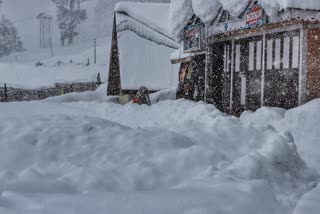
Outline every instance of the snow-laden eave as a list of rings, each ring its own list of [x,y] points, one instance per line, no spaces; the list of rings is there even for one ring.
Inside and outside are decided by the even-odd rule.
[[[178,49],[180,46],[175,40],[170,37],[162,32],[159,31],[153,28],[138,20],[124,12],[118,12],[116,13],[117,17],[117,21],[119,16],[120,20],[119,22],[118,20],[117,27],[117,32],[122,32],[128,30],[132,31],[133,32],[139,36],[143,38],[158,44],[159,45],[163,45],[170,48],[174,49]]]

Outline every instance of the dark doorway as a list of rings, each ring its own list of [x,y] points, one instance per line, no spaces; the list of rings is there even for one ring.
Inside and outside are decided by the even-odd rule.
[[[227,87],[224,87],[228,84],[230,77],[230,72],[225,69],[232,64],[229,62],[225,62],[226,48],[227,44],[223,42],[218,43],[214,43],[210,50],[212,50],[211,55],[211,68],[208,74],[208,82],[210,90],[208,92],[207,98],[220,110],[224,112],[228,110],[229,104],[229,96],[230,92]],[[231,58],[231,47],[229,54]]]

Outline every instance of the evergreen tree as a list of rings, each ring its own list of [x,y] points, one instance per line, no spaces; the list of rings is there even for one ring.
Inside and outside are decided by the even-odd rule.
[[[87,16],[87,14],[86,10],[80,8],[80,2],[82,2],[82,0],[51,0],[56,4],[57,10],[57,16],[58,28],[60,29],[60,33],[61,45],[64,46],[65,42],[65,40],[68,40],[68,45],[71,45],[73,42],[74,37],[75,37],[80,33],[76,31],[77,26],[82,22],[86,20]]]
[[[15,52],[19,52],[24,50],[22,44],[22,42],[18,34],[18,33],[17,29],[13,26],[12,22],[9,20],[4,16],[0,19],[0,57],[3,56],[8,55]]]

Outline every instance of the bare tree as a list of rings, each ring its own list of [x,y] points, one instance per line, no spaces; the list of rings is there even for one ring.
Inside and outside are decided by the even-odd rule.
[[[65,40],[68,40],[68,45],[71,45],[73,42],[74,37],[75,37],[80,33],[76,31],[77,26],[82,22],[86,20],[87,16],[87,14],[86,10],[82,9],[81,10],[80,3],[83,1],[79,0],[51,0],[56,4],[57,10],[57,16],[58,28],[60,29],[60,33],[61,45],[64,46],[65,42]]]

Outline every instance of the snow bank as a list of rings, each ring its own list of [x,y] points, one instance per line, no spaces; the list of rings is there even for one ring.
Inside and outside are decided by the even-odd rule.
[[[107,84],[102,84],[98,89],[97,87],[96,91],[78,92],[70,93],[59,96],[46,98],[45,101],[49,102],[58,103],[79,102],[115,102],[117,98],[118,97],[106,96],[107,88]]]
[[[161,91],[151,94],[150,93],[150,97],[151,103],[155,103],[166,100],[175,100],[176,98],[176,88],[172,88],[172,89],[161,90]]]
[[[314,214],[319,212],[320,208],[319,200],[320,198],[320,189],[319,187],[314,190],[304,195],[300,201],[299,202],[293,213],[294,214]]]
[[[320,134],[319,132],[320,128],[320,113],[319,115],[320,107],[320,100],[318,99],[310,102],[300,107],[290,110],[286,112],[284,120],[280,121],[276,126],[277,129],[282,130],[287,130],[291,132],[297,145],[300,154],[309,166],[316,169],[320,172],[320,153],[319,155],[320,147],[320,142],[319,144]]]
[[[282,109],[277,109],[263,108],[254,113],[246,112],[241,117],[242,122],[250,123],[255,127],[259,129],[264,130],[268,127],[275,129],[282,133],[289,134],[291,139],[295,142],[299,154],[309,166],[320,172],[320,153],[319,155],[320,147],[319,141],[320,137],[319,131],[320,127],[320,118],[319,114],[320,104],[320,100],[318,99],[310,102],[300,107],[286,111]],[[320,196],[319,186],[318,188],[314,190],[302,197],[293,213],[296,214],[306,214],[317,213],[319,209],[318,203]],[[318,183],[313,183],[314,188]]]
[[[240,119],[224,115],[213,106],[201,102],[197,103],[184,100],[169,100],[161,101],[151,106],[128,104],[123,106],[110,102],[83,102],[88,98],[78,98],[78,94],[72,94],[75,98],[49,100],[38,102],[4,103],[0,105],[0,112],[7,112],[0,115],[0,162],[0,181],[2,192],[0,199],[0,209],[7,213],[20,213],[24,211],[46,213],[57,211],[61,213],[91,213],[99,208],[105,213],[121,213],[118,208],[125,213],[131,209],[136,213],[150,213],[150,209],[157,210],[159,214],[166,213],[170,210],[180,214],[209,213],[289,213],[303,194],[315,187],[319,176],[314,170],[308,168],[297,152],[295,144],[296,134],[278,130],[273,126],[256,126],[259,121],[256,117],[274,123],[282,118],[286,118],[288,114],[278,109],[269,110],[265,108],[256,114],[250,113]],[[171,89],[152,95],[153,99],[162,97],[168,100],[174,93]],[[84,200],[90,200],[83,209],[75,208],[72,204],[81,205]],[[121,196],[127,203],[122,203]],[[101,198],[95,202],[94,198]]]
[[[108,193],[77,195],[45,195],[45,197],[37,195],[19,195],[13,192],[5,192],[0,200],[7,208],[0,208],[0,212],[10,214],[18,214],[22,213],[31,214],[54,214],[58,213],[69,214],[86,214],[97,213],[120,214],[126,214],[130,213],[137,214],[147,214],[151,213],[158,214],[166,214],[170,213],[181,214],[208,214],[212,213],[227,214],[233,213],[242,214],[254,213],[257,214],[288,214],[286,210],[282,209],[274,197],[267,183],[259,181],[249,181],[251,182],[220,184],[208,189],[194,190],[159,190],[151,192],[117,193]]]
[[[298,148],[298,152],[310,167],[317,169],[318,172],[320,172],[320,166],[319,168],[320,159],[319,157],[320,145],[319,143],[320,135],[318,131],[320,128],[320,116],[319,112],[320,106],[320,100],[318,99],[310,102],[302,106],[286,111],[284,109],[274,108],[270,108],[264,107],[258,110],[254,113],[248,112],[243,113],[241,117],[241,121],[245,123],[249,123],[256,128],[263,130],[269,127],[277,130],[282,133],[290,133],[294,141]]]
[[[318,179],[318,174],[308,168],[298,154],[296,150],[296,147],[289,134],[281,134],[271,127],[261,130],[256,129],[249,123],[242,124],[238,119],[234,118],[226,117],[212,106],[201,103],[194,103],[182,100],[174,101],[161,101],[151,107],[128,104],[119,108],[104,108],[103,118],[134,128],[149,128],[157,127],[161,129],[168,129],[184,136],[191,140],[194,144],[190,149],[186,149],[183,156],[176,155],[170,162],[179,163],[183,158],[183,169],[176,168],[171,164],[170,169],[181,174],[186,173],[185,168],[192,174],[184,174],[184,179],[174,185],[179,187],[188,187],[196,185],[201,185],[209,180],[212,182],[264,179],[268,180],[271,184],[278,199],[285,204],[295,204],[299,198],[301,194],[313,188]],[[90,106],[81,105],[85,112]],[[199,154],[192,157],[187,155],[192,153]],[[198,175],[198,178],[191,178],[190,175]],[[189,158],[184,158],[186,154]],[[292,188],[295,189],[292,193]]]

